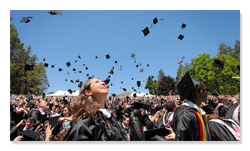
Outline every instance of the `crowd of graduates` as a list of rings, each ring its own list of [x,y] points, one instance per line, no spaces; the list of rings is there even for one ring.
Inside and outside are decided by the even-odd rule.
[[[175,110],[184,103],[180,99],[180,95],[171,95],[171,90],[168,96],[151,96],[137,97],[136,95],[123,97],[115,96],[106,97],[105,102],[105,109],[111,112],[112,116],[116,121],[123,136],[118,136],[124,139],[117,139],[107,135],[108,138],[98,139],[94,137],[92,140],[127,140],[131,141],[152,140],[158,140],[162,141],[169,140],[196,140],[194,139],[182,138],[175,134],[176,128],[173,123]],[[34,95],[20,95],[10,94],[10,141],[47,141],[80,140],[86,140],[83,138],[73,139],[77,137],[70,132],[66,133],[75,122],[72,115],[72,107],[79,96],[52,96],[42,95],[38,96]],[[220,123],[214,122],[208,122],[215,120],[219,120],[225,123],[229,122],[224,119],[233,119],[239,124],[240,116],[234,117],[235,108],[239,108],[240,103],[239,95],[221,95],[216,94],[212,95],[208,95],[206,101],[202,103],[200,107],[206,112],[205,114],[210,128]],[[227,141],[238,140],[240,139],[234,136],[229,129],[234,126],[222,126],[217,131],[212,134],[212,130],[210,129],[211,140],[218,140]],[[91,131],[91,126],[85,128]],[[189,133],[187,130],[181,133]],[[195,131],[191,133],[195,136]],[[95,124],[96,130],[98,126]],[[112,133],[113,129],[109,132]]]

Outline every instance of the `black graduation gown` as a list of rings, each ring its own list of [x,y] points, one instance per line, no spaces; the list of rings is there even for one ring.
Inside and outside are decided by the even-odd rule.
[[[156,126],[158,127],[156,128],[161,128],[165,127],[164,122],[163,124],[164,113],[158,120]],[[165,119],[166,124],[168,120],[171,115],[175,113],[172,112],[170,112],[166,114]]]
[[[40,111],[38,110],[33,110],[32,112],[31,110],[30,116],[32,116],[36,118],[37,119],[35,125],[38,126],[41,122],[42,118],[46,118],[47,116],[47,114],[42,115]]]
[[[232,134],[228,129],[227,127],[219,123],[213,121],[209,121],[208,123],[210,130],[211,137],[212,141],[236,141],[235,137]],[[227,121],[223,121],[232,128],[233,128],[231,124],[229,124],[231,123]]]
[[[63,140],[64,141],[123,141],[127,139],[123,137],[125,136],[124,135],[121,130],[116,120],[113,116],[112,114],[110,118],[105,118],[103,117],[101,112],[98,111],[97,116],[96,118],[92,118],[85,116],[80,117],[79,120],[74,123],[68,130],[65,134]]]
[[[182,105],[177,107],[174,113],[173,122],[173,131],[175,132],[176,136],[176,141],[199,141],[200,131],[200,127],[198,119],[193,111],[198,111],[198,110],[185,105]]]
[[[141,125],[138,121],[133,121],[131,127],[131,129],[129,129],[130,137],[130,141],[144,141],[146,140],[145,135],[143,131],[143,129]]]
[[[235,110],[240,104],[240,102],[238,102],[230,106],[228,110],[227,111],[225,118],[226,119],[232,119],[233,115],[233,114]],[[240,114],[239,112],[238,117],[239,123],[240,121]]]
[[[17,124],[23,119],[27,119],[27,114],[24,115],[24,114],[23,110],[22,112],[18,114],[15,112],[17,112],[16,108],[13,108],[13,111],[11,115],[12,116],[11,120],[15,122],[15,124]]]

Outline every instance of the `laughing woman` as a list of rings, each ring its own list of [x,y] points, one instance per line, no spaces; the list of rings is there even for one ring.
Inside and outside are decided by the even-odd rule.
[[[81,89],[78,96],[76,100],[73,104],[71,109],[72,113],[72,120],[73,124],[66,133],[63,140],[66,141],[122,141],[126,140],[116,120],[108,109],[105,109],[105,102],[108,92],[109,94],[107,87],[104,82],[99,79],[95,78],[91,78],[82,84]]]

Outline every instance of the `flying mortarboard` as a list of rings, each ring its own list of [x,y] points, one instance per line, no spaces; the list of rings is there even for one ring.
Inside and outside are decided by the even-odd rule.
[[[178,60],[177,63],[180,64],[184,61],[182,60]]]
[[[68,89],[68,91],[71,95],[73,91],[70,89]]]
[[[190,96],[196,89],[199,86],[200,82],[201,81],[194,79],[196,80],[192,80],[192,79],[188,71],[187,71],[183,78],[181,80],[178,84],[179,85],[177,85],[180,96],[180,99],[183,100]]]
[[[178,39],[182,40],[184,37],[184,35],[180,34],[178,37]]]
[[[117,61],[114,62],[117,64]]]
[[[61,10],[50,10],[52,11],[48,12],[49,13],[52,15],[56,15],[57,14],[62,15],[62,14]]]
[[[80,54],[78,54],[78,58],[81,59]]]
[[[135,56],[134,52],[133,54],[132,52],[131,57],[134,58]]]
[[[52,135],[54,136],[61,131],[62,127],[62,122],[58,122],[58,118],[59,120],[60,116],[53,116],[55,117],[50,117],[49,120],[49,125],[51,125],[51,128],[55,127],[52,131]]]
[[[149,67],[149,64],[146,65]]]
[[[76,79],[75,82],[79,82],[79,79]]]
[[[45,61],[45,58],[42,60]]]
[[[74,83],[73,79],[72,81],[71,79],[71,83]]]
[[[76,71],[75,67],[74,69],[73,67],[73,71]]]
[[[182,27],[182,29],[186,27],[186,24],[183,23],[181,27]]]
[[[214,59],[213,67],[217,67],[223,69],[224,67],[224,60],[216,59]]]
[[[77,61],[78,60],[75,60],[75,64]]]
[[[20,22],[25,22],[26,23],[30,22],[30,19],[29,18],[33,19],[32,18],[34,17],[23,17]]]
[[[240,65],[238,65],[237,68],[240,72]]]
[[[124,88],[123,89],[126,93],[126,88]]]
[[[24,83],[23,83],[20,88],[22,89],[20,90],[22,90],[26,88],[26,84]]]
[[[88,70],[88,67],[87,67],[84,69]]]
[[[158,20],[156,16],[153,20],[154,25],[155,24],[158,23]]]
[[[137,81],[137,86],[140,87],[141,85],[141,81]]]
[[[66,63],[67,67],[68,67],[72,64],[69,62]]]
[[[81,73],[81,71],[77,71],[80,73]]]
[[[109,73],[112,74],[114,74],[114,72],[112,68]]]
[[[62,71],[62,68],[59,68],[59,71]]]
[[[54,68],[54,65],[51,65],[52,68]]]
[[[109,59],[110,57],[108,53],[106,56],[106,59]]]
[[[143,72],[144,70],[145,69],[140,69],[140,72]]]
[[[26,64],[25,66],[25,70],[33,70],[33,65]]]
[[[150,33],[150,32],[147,26],[143,31],[142,29],[142,31],[145,37],[146,36]]]
[[[48,63],[44,63],[44,67],[48,67]]]
[[[106,78],[103,82],[107,85],[110,81],[110,79]]]
[[[206,69],[207,69],[207,66],[206,65],[201,68]]]
[[[34,141],[42,134],[26,129],[28,130],[22,131],[19,133],[23,136],[22,141]]]

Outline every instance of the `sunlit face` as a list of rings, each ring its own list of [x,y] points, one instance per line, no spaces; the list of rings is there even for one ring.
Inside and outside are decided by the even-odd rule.
[[[129,124],[129,118],[125,118],[124,120],[123,118],[123,124],[124,126],[128,126]]]
[[[47,104],[46,101],[42,101],[39,105],[42,110],[45,110],[47,108]]]
[[[18,104],[18,107],[22,108],[26,103],[22,100],[20,100]]]
[[[35,124],[34,121],[32,121],[28,119],[25,124],[25,127],[28,129],[32,128]]]
[[[49,121],[48,123],[44,124],[42,128],[44,129],[42,130],[46,130],[49,125]]]
[[[69,112],[67,107],[66,106],[63,110],[63,115],[64,117],[68,117]]]
[[[92,88],[89,90],[91,96],[93,97],[97,96],[101,94],[106,94],[106,96],[109,92],[106,85],[102,80],[95,78],[91,79],[90,87]]]

